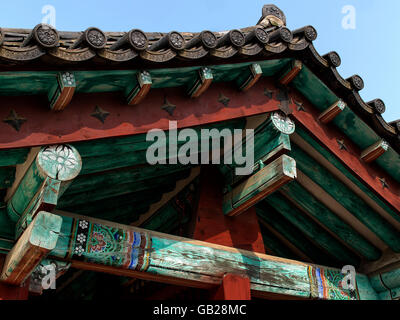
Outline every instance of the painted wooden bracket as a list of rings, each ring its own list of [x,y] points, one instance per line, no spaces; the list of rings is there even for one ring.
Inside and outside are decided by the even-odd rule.
[[[280,294],[286,296],[310,298],[312,294],[308,269],[316,266],[300,262],[271,256],[263,254],[176,236],[151,231],[75,214],[57,211],[62,217],[62,241],[58,241],[55,248],[48,254],[48,259],[60,259],[71,262],[71,267],[86,270],[110,273],[118,275],[185,286],[209,289],[215,288],[221,285],[224,274],[233,274],[248,277],[252,296]],[[369,289],[373,292],[365,275],[357,274],[357,285],[361,298],[368,298]],[[328,295],[325,299],[339,299],[348,298],[347,294],[337,288],[338,295]],[[95,240],[100,232],[103,236],[104,245],[97,246]],[[332,272],[338,277],[344,277],[339,270],[327,267],[323,269]],[[339,282],[332,283],[325,280],[321,285],[328,287],[334,286]]]
[[[58,199],[68,187],[72,181],[79,173],[82,167],[82,160],[77,150],[73,147],[69,145],[53,145],[55,146],[42,147],[33,160],[27,168],[23,176],[15,188],[13,193],[9,198],[7,202],[7,212],[11,220],[17,223],[16,233],[18,237],[34,218],[37,212],[44,210],[51,210],[55,208]]]
[[[49,252],[55,248],[61,229],[63,219],[59,216],[46,212],[41,211],[36,216],[34,220],[24,232],[7,256],[0,278],[0,280],[13,285],[20,286],[31,274],[42,260]]]
[[[298,75],[301,70],[302,70],[303,64],[300,60],[294,60],[290,63],[289,67],[286,68],[281,75],[278,80],[281,85],[285,85],[285,86],[292,82],[294,78]]]
[[[289,153],[291,149],[289,135],[293,133],[295,129],[295,124],[291,119],[280,112],[274,112],[269,115],[267,120],[256,128],[254,132],[254,159],[253,172],[256,172],[264,167],[265,163],[269,162],[284,154]],[[234,184],[245,178],[245,176],[239,176],[235,174],[235,169],[240,166],[234,160],[232,164],[221,164],[219,168],[224,177],[227,190]],[[244,141],[234,146],[234,153],[241,154],[244,149],[244,143],[250,143],[243,140]]]
[[[260,65],[256,63],[254,63],[249,66],[249,72],[244,75],[244,80],[242,75],[237,81],[238,89],[245,92],[255,85],[255,83],[259,80],[263,73],[262,69]]]
[[[142,71],[137,73],[135,83],[130,86],[126,89],[126,99],[128,104],[131,105],[136,105],[140,103],[147,95],[150,90],[152,83],[152,79],[150,73],[146,71]]]
[[[388,150],[389,146],[389,145],[385,140],[381,140],[376,143],[365,149],[361,154],[361,159],[368,163],[372,162],[379,158],[381,156]]]
[[[225,215],[232,216],[236,216],[242,213],[269,195],[277,190],[282,186],[296,178],[296,161],[287,155],[283,155],[278,158],[248,178],[237,186],[231,191],[225,194],[223,202],[223,211]]]
[[[192,98],[197,98],[207,90],[211,84],[213,80],[213,75],[211,69],[207,68],[208,67],[204,67],[200,69],[199,68],[197,78],[193,84],[189,86],[188,95]]]
[[[55,86],[49,91],[48,97],[50,104],[50,108],[54,111],[60,111],[65,109],[72,99],[76,88],[76,82],[74,74],[70,72],[62,72],[57,74],[57,82]]]
[[[333,120],[336,116],[337,116],[346,108],[346,104],[344,101],[340,100],[339,100],[319,115],[318,119],[321,123],[326,124]]]

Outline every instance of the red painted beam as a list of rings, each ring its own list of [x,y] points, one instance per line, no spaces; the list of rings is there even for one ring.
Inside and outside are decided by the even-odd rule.
[[[241,215],[234,217],[225,216],[222,211],[223,194],[222,177],[210,166],[202,166],[200,178],[200,195],[197,212],[197,218],[193,236],[194,239],[212,243],[260,253],[265,253],[263,240],[254,206]]]
[[[374,163],[368,164],[359,159],[362,151],[348,138],[341,132],[331,124],[323,125],[318,119],[320,112],[314,107],[303,97],[298,92],[292,92],[292,98],[297,101],[302,101],[305,111],[299,110],[293,107],[293,115],[309,132],[313,136],[326,148],[334,154],[353,174],[367,184],[373,190],[396,209],[400,211],[400,184]],[[336,139],[343,140],[347,150],[340,148]],[[383,188],[380,178],[384,178],[390,187],[388,188]]]
[[[26,285],[22,287],[18,287],[4,284],[5,283],[0,283],[0,300],[27,300],[28,298],[28,285]]]
[[[211,123],[273,111],[278,109],[278,102],[264,94],[264,88],[273,88],[273,83],[266,79],[262,79],[250,90],[246,92],[240,92],[228,83],[216,83],[200,97],[194,100],[186,96],[180,88],[162,89],[155,89],[138,105],[133,108],[125,103],[120,93],[87,94],[76,94],[68,107],[63,112],[55,113],[47,109],[47,101],[42,97],[34,96],[2,97],[2,108],[0,108],[0,149],[75,142],[85,140],[141,134],[155,128],[168,129],[168,120],[177,120],[179,128],[201,125]],[[11,110],[14,110],[19,118],[25,119],[17,132],[10,124],[2,120],[9,118]],[[94,116],[96,106],[109,113],[103,122]],[[171,116],[163,107],[166,98],[176,107]],[[222,94],[230,99],[228,103],[219,101]]]
[[[212,298],[216,300],[251,300],[250,282],[249,278],[243,276],[231,274],[226,274],[223,278],[221,286],[217,289]]]

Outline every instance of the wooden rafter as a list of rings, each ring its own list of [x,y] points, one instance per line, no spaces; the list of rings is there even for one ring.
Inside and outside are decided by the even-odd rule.
[[[321,143],[343,163],[349,168],[354,175],[366,183],[370,188],[384,199],[399,212],[400,210],[400,199],[397,194],[400,194],[400,185],[386,173],[381,169],[363,162],[360,158],[361,151],[346,137],[340,132],[332,126],[321,126],[318,120],[319,113],[306,100],[304,103],[308,111],[308,112],[293,111],[293,116]],[[390,188],[383,188],[379,178],[381,177],[385,177],[386,181],[390,181]],[[336,139],[342,139],[345,145],[347,150],[342,150],[338,147],[338,143]]]
[[[167,89],[153,89],[151,95],[133,108],[128,108],[116,98],[114,93],[107,93],[89,94],[77,93],[75,98],[71,101],[70,106],[61,113],[57,112],[51,113],[41,107],[42,101],[38,98],[30,98],[28,105],[26,98],[22,96],[9,98],[5,97],[4,105],[13,105],[16,112],[27,120],[21,127],[19,131],[15,131],[9,124],[0,121],[0,149],[5,149],[67,143],[105,138],[119,137],[146,133],[150,130],[156,128],[169,130],[169,120],[178,120],[178,128],[205,125],[274,111],[279,109],[275,101],[264,96],[264,88],[267,82],[272,82],[269,86],[273,86],[272,81],[267,80],[266,83],[256,83],[251,92],[240,92],[228,83],[219,83],[212,86],[201,96],[195,100],[189,99],[178,90],[173,88]],[[103,122],[93,116],[94,106],[98,106],[109,114]],[[176,107],[172,116],[162,108],[165,98]],[[11,110],[3,107],[0,111],[0,119],[6,119]],[[222,104],[219,100],[221,92],[230,100],[227,105]],[[201,117],[193,117],[194,114],[201,114]],[[11,133],[14,138],[11,142],[9,138]],[[27,126],[28,122],[35,125],[31,127]],[[41,130],[30,130],[34,127]]]
[[[53,87],[49,92],[48,96],[50,104],[50,108],[54,111],[60,111],[64,110],[71,101],[75,91],[76,87],[75,75],[71,72],[61,72],[57,74],[57,79],[56,83]]]
[[[361,159],[368,163],[375,161],[377,159],[385,153],[388,149],[388,145],[386,141],[385,140],[381,140],[362,151],[361,155]]]

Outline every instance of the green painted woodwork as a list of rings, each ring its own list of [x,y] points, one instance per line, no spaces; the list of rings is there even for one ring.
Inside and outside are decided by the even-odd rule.
[[[336,96],[328,87],[304,65],[297,77],[292,81],[292,85],[300,92],[318,109],[323,112],[341,98]],[[349,108],[345,108],[332,122],[358,146],[361,151],[374,144],[382,138]],[[398,181],[400,181],[400,156],[393,148],[389,146],[388,151],[376,160],[379,166],[380,166]]]
[[[172,203],[169,203],[153,215],[149,220],[144,222],[141,226],[141,227],[149,230],[158,231],[162,231],[158,228],[163,228],[164,226],[167,230],[168,229],[168,225],[167,224],[176,219],[177,212],[171,204]]]
[[[31,215],[30,219],[34,217],[35,212],[30,212],[33,208],[37,208],[36,204],[40,201],[44,191],[44,196],[51,200],[49,203],[53,205],[55,204],[53,193],[51,188],[57,184],[56,192],[57,197],[63,193],[70,183],[80,172],[82,163],[78,152],[72,146],[62,145],[57,146],[42,147],[23,177],[11,198],[7,204],[7,211],[12,221],[17,222],[21,216],[26,214]],[[46,190],[46,183],[49,183],[49,187]]]
[[[10,239],[14,240],[15,232],[15,226],[14,224],[9,217],[7,213],[7,210],[4,204],[0,204],[0,238]]]
[[[144,190],[155,189],[154,181],[145,181],[126,183],[121,183],[116,187],[112,188],[108,187],[101,187],[87,192],[85,191],[70,195],[69,190],[59,199],[59,207],[68,207],[107,198],[111,198],[116,196]],[[168,192],[173,190],[175,186],[175,182],[189,176],[191,170],[185,170],[187,171],[180,172],[170,175],[165,176],[162,178],[158,178],[156,188],[159,188]]]
[[[146,71],[141,71],[136,74],[136,77],[133,77],[128,85],[125,90],[125,96],[128,104],[136,104],[140,102],[146,95],[148,91],[152,84],[152,79],[150,73]]]
[[[313,240],[313,241],[339,259],[344,261],[348,264],[350,264],[357,267],[360,263],[360,258],[315,222],[301,211],[291,204],[289,202],[285,197],[278,193],[274,193],[265,200],[281,214],[290,221],[308,237]]]
[[[50,91],[49,89],[48,95],[48,99],[50,103],[50,108],[54,110],[63,110],[61,109],[55,109],[55,107],[59,101],[60,97],[65,89],[69,88],[74,89],[76,88],[76,83],[74,74],[71,72],[61,72],[57,74],[56,81],[55,80],[53,86]],[[61,105],[62,108],[66,106],[62,105]]]
[[[32,231],[30,235],[29,241],[32,245],[43,248],[49,250],[53,250],[56,246],[57,241],[59,236],[63,219],[62,217],[47,212],[41,211],[37,215],[33,222],[34,224]]]
[[[380,198],[370,189],[356,177],[349,170],[338,158],[329,151],[323,147],[312,138],[311,138],[309,134],[305,132],[302,128],[298,126],[296,133],[334,166],[347,178],[352,182],[377,204],[382,208],[390,215],[395,219],[400,222],[400,215],[394,210],[385,202]]]
[[[49,252],[55,248],[58,240],[63,220],[61,216],[54,215],[48,212],[40,211],[32,222],[15,244],[12,249],[8,254],[0,277],[1,280],[14,285],[21,285],[30,275],[41,261]]]
[[[372,285],[376,292],[383,292],[389,289],[396,289],[400,288],[400,269],[398,268],[385,272],[374,275],[370,277],[371,286]]]
[[[340,99],[330,90],[330,89],[309,70],[307,66],[303,65],[303,68],[293,80],[290,84],[294,87],[300,92],[318,109],[322,112],[324,111]]]
[[[42,94],[47,95],[54,88],[54,81],[57,77],[58,71],[23,71],[19,72],[0,72],[0,94],[9,96],[24,95],[33,95]],[[112,70],[76,71],[75,69],[76,92],[88,93],[111,92],[115,92],[120,91],[124,92],[136,75],[139,70]],[[148,70],[152,79],[152,88],[161,88],[187,86],[197,76],[197,72],[202,66],[190,67]],[[245,63],[208,66],[214,75],[214,82],[220,82],[233,81],[254,62],[247,62]],[[291,60],[282,58],[281,60],[270,60],[257,62],[261,67],[264,76],[271,76],[275,74]]]
[[[368,260],[377,260],[381,255],[381,251],[368,241],[349,225],[342,220],[334,213],[316,199],[313,195],[303,188],[300,184],[295,181],[287,185],[283,186],[280,190],[295,203],[321,223],[323,225],[327,227],[330,231],[338,236],[342,241],[346,243],[357,252]]]
[[[149,205],[158,202],[161,198],[163,193],[163,189],[161,189],[156,186],[153,189],[147,190],[137,192],[127,193],[117,196],[93,201],[89,198],[86,203],[73,205],[67,207],[62,205],[62,201],[58,206],[58,208],[67,211],[75,212],[81,214],[92,216],[101,214],[103,212],[114,213],[119,214],[120,208],[129,207],[139,207],[142,205]],[[109,218],[111,220],[115,220],[113,219]]]
[[[28,226],[32,221],[37,212],[42,208],[46,208],[46,210],[51,210],[56,207],[58,199],[66,187],[62,188],[62,184],[60,180],[53,179],[49,177],[46,177],[42,185],[35,196],[33,197],[21,216],[16,225],[15,237],[18,238],[21,234]]]
[[[282,215],[265,200],[256,205],[257,215],[268,225],[282,236],[295,247],[307,256],[312,262],[327,265],[338,267],[342,266],[346,263],[341,256],[336,257],[332,255],[330,251],[325,251],[316,245],[298,228],[289,220]]]
[[[14,244],[14,241],[7,239],[0,238],[0,254],[7,254],[12,248]]]
[[[189,239],[178,238],[158,233],[154,234],[143,229],[124,226],[112,226],[105,222],[93,224],[89,219],[82,218],[76,219],[64,215],[60,238],[55,249],[51,252],[49,256],[62,258],[72,255],[72,261],[79,256],[85,261],[89,261],[93,264],[112,266],[121,269],[128,269],[128,263],[131,255],[126,253],[127,248],[135,249],[130,242],[132,238],[131,233],[140,234],[142,239],[147,239],[144,249],[138,252],[138,258],[148,261],[147,265],[135,266],[142,272],[156,276],[165,276],[169,278],[192,282],[193,286],[196,282],[200,286],[208,285],[213,286],[220,283],[222,276],[227,273],[246,274],[250,279],[252,290],[264,292],[283,294],[298,297],[310,297],[310,282],[308,272],[308,265],[292,261],[276,260],[269,256],[263,255],[255,255],[251,252],[231,250],[213,246],[204,242],[194,242]],[[80,234],[77,228],[84,230],[88,229],[87,240],[93,247],[93,238],[98,239],[99,233],[103,235],[102,240],[102,248],[98,247],[97,252],[90,252],[90,249],[81,249]],[[120,261],[116,259],[110,259],[110,256],[119,257],[125,257]]]
[[[73,146],[78,150],[80,155],[84,159],[92,157],[97,157],[109,155],[122,154],[140,151],[146,151],[151,144],[155,143],[152,141],[146,141],[146,134],[141,134],[135,135],[114,138],[108,138],[74,143]],[[216,129],[221,130],[226,128],[230,130],[237,129],[243,129],[247,120],[242,118],[238,119],[214,123],[209,125],[192,127],[190,128],[194,130],[200,135],[201,129]],[[169,132],[165,131],[166,142],[167,147],[169,144]],[[184,143],[184,141],[178,141],[178,145]],[[181,129],[177,130],[179,135]]]
[[[298,147],[292,144],[292,156],[296,159],[298,168],[301,171],[309,177],[335,199],[340,202],[342,206],[350,212],[380,238],[391,248],[396,252],[400,252],[400,233],[388,222],[377,213],[371,209],[368,205],[343,183],[335,178],[329,171],[320,165]]]
[[[265,253],[269,255],[273,255],[278,256],[284,258],[295,260],[299,260],[299,257],[295,254],[288,248],[272,233],[268,230],[261,224],[260,223],[260,227],[264,244],[265,249]]]
[[[0,189],[5,188],[11,187],[15,177],[15,167],[0,167]]]
[[[288,135],[281,132],[277,128],[273,123],[270,116],[270,118],[254,130],[254,172],[257,172],[260,168],[260,161],[265,162],[282,153],[288,153],[290,150],[290,140]],[[225,179],[225,184],[231,185],[236,183],[244,177],[235,175],[235,168],[244,166],[243,164],[239,165],[235,164],[235,159],[232,159],[233,164],[222,164],[218,166]],[[246,149],[245,143],[248,143],[244,137],[241,145],[242,155]],[[235,147],[236,150],[239,147]]]
[[[99,188],[112,188],[121,184],[132,183],[152,179],[156,179],[182,171],[186,170],[190,167],[177,164],[175,165],[162,165],[133,168],[129,168],[122,170],[118,170],[106,171],[101,174],[93,175],[80,175],[74,180],[68,190],[68,195],[79,193],[85,191],[98,190]]]
[[[199,68],[197,77],[195,77],[193,81],[187,85],[187,95],[192,98],[195,98],[201,95],[209,86],[213,80],[213,75],[211,69],[207,68],[208,67],[204,67],[200,69]]]
[[[16,149],[0,150],[0,167],[13,166],[24,163],[30,150],[30,148],[20,148]]]
[[[356,276],[356,280],[359,293],[361,301],[362,300],[386,300],[381,297],[380,297],[371,285],[370,280],[367,275],[362,275],[364,274],[357,273]]]
[[[256,81],[258,81],[254,79],[258,79],[261,75],[262,77],[262,72],[263,72],[261,67],[258,63],[254,63],[250,65],[249,66],[246,71],[241,73],[236,79],[235,81],[237,86],[239,90],[247,90],[248,87],[251,87],[252,82]]]
[[[223,211],[225,215],[234,215],[241,214],[237,210],[244,206],[246,207],[255,205],[259,201],[260,201],[282,185],[292,180],[296,177],[296,161],[287,155],[283,155],[278,158],[267,165],[260,170],[249,177],[224,195],[223,206]]]

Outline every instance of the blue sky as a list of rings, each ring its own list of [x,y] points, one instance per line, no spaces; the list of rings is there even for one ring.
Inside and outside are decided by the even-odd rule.
[[[218,31],[255,25],[261,15],[261,9],[264,4],[273,3],[282,9],[286,14],[288,27],[292,29],[311,24],[318,30],[318,38],[314,44],[319,52],[323,54],[333,50],[338,52],[343,60],[339,70],[345,78],[357,73],[364,79],[365,87],[360,94],[367,101],[377,98],[384,100],[387,108],[384,118],[388,121],[400,119],[400,107],[397,101],[397,75],[400,71],[399,53],[400,43],[398,39],[400,4],[400,0],[254,0],[196,0],[154,0],[148,1],[126,0],[17,0],[6,1],[1,2],[0,17],[2,27],[31,28],[43,20],[42,7],[51,4],[56,10],[56,29],[66,31],[81,31],[92,25],[106,31],[127,31],[133,28],[139,28],[145,31],[200,31],[206,29]],[[343,29],[341,20],[347,15],[342,13],[342,8],[348,5],[355,7],[356,29]]]

